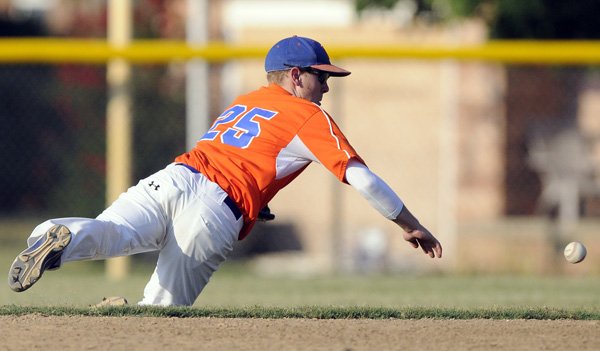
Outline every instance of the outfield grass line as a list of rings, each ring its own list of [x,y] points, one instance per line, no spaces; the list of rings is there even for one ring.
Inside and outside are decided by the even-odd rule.
[[[421,307],[394,308],[360,307],[334,307],[310,306],[283,308],[252,306],[241,308],[221,308],[130,306],[116,306],[97,308],[91,307],[29,306],[5,305],[0,307],[0,315],[6,316],[11,315],[18,316],[32,314],[38,314],[46,316],[61,316],[122,317],[126,316],[147,317],[209,318],[243,318],[276,319],[290,318],[295,319],[461,319],[500,319],[511,320],[515,319],[550,320],[568,319],[573,320],[600,320],[600,311],[579,309],[570,310],[550,308],[510,308],[464,309]]]

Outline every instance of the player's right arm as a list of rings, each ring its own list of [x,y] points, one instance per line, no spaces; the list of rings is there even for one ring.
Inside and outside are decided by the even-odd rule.
[[[393,190],[380,178],[368,169],[334,122],[323,110],[311,117],[298,134],[300,138],[299,142],[294,144],[294,148],[290,147],[289,151],[313,161],[317,161],[322,164],[341,180],[349,183],[364,197],[368,200],[371,205],[383,215],[397,224],[404,229],[403,238],[416,248],[420,247],[430,257],[441,257],[442,249],[438,240],[413,216]]]
[[[397,195],[384,181],[371,171],[364,164],[352,159],[349,162],[345,173],[347,182],[352,186],[377,210],[384,216],[399,225],[404,231],[403,238],[411,244],[415,248],[421,247],[424,253],[433,258],[442,256],[442,248],[439,242],[412,214]]]

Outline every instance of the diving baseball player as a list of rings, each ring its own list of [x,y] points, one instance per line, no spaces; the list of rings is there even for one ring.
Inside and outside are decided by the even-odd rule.
[[[59,268],[63,263],[79,260],[102,259],[151,251],[159,251],[155,269],[145,288],[141,305],[192,305],[215,271],[232,250],[235,241],[244,239],[249,234],[261,211],[278,192],[292,181],[312,162],[321,164],[343,183],[350,184],[382,215],[400,225],[405,240],[431,257],[442,257],[442,248],[439,242],[410,212],[393,190],[368,168],[340,130],[332,118],[320,105],[323,95],[329,91],[328,78],[349,76],[350,72],[332,64],[324,48],[316,41],[305,37],[293,36],[281,40],[270,49],[264,62],[269,85],[239,97],[219,116],[193,149],[175,158],[174,162],[130,188],[96,218],[61,218],[48,220],[35,228],[28,240],[29,247],[17,256],[9,271],[8,282],[13,291],[23,291],[31,287],[46,270]]]

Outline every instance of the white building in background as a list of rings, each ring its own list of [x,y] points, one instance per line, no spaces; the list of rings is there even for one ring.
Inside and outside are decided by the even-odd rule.
[[[223,26],[228,39],[235,40],[236,32],[248,27],[278,28],[290,26],[305,27],[323,26],[328,27],[346,27],[351,25],[355,20],[356,15],[354,9],[352,0],[305,0],[301,1],[259,0],[224,0],[222,5],[223,11]]]

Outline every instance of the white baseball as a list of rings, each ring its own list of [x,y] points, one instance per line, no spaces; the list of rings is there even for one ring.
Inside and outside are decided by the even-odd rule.
[[[568,243],[564,250],[564,255],[567,261],[574,264],[583,261],[586,256],[587,252],[586,247],[580,242],[577,241]]]

